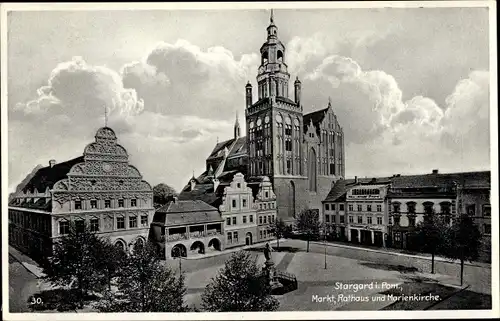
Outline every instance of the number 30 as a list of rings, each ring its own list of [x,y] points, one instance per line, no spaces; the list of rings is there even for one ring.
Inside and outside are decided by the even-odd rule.
[[[32,297],[30,304],[42,304],[42,298],[40,297]]]

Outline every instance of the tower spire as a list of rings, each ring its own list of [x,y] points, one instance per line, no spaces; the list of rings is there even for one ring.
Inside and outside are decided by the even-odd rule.
[[[240,137],[240,126],[238,118],[238,111],[236,110],[235,116],[234,133],[234,138],[236,139]]]
[[[104,105],[104,117],[105,127],[107,127],[108,118],[107,111],[107,107],[105,103]]]
[[[274,22],[274,13],[273,9],[271,9],[270,18],[270,23],[273,24]]]

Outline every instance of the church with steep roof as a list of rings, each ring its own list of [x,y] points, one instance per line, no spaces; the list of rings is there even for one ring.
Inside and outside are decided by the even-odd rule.
[[[303,209],[322,209],[321,202],[327,195],[335,181],[345,176],[344,134],[330,102],[322,109],[304,115],[302,101],[302,85],[297,76],[293,84],[293,92],[290,92],[290,75],[288,71],[286,47],[278,38],[278,28],[271,13],[270,23],[267,29],[267,38],[260,49],[261,63],[257,71],[257,92],[255,101],[252,83],[248,82],[245,87],[245,108],[246,136],[242,136],[238,117],[235,122],[233,138],[222,142],[218,142],[206,160],[206,170],[200,175],[191,179],[181,192],[180,199],[195,199],[202,200],[218,207],[221,203],[224,189],[232,180],[234,175],[239,172],[243,174],[248,185],[257,189],[264,176],[270,179],[276,196],[278,217],[291,222]]]

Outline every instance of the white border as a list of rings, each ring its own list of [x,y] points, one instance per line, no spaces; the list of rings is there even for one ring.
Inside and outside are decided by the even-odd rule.
[[[13,313],[8,312],[9,293],[8,264],[2,264],[3,296],[3,310],[5,320],[160,320],[169,319],[186,320],[190,319],[197,320],[256,319],[274,320],[301,319],[391,319],[396,318],[405,319],[428,318],[476,318],[499,317],[499,254],[498,250],[499,238],[499,212],[498,149],[498,121],[497,72],[496,1],[386,1],[382,2],[258,2],[208,3],[92,3],[59,3],[1,4],[0,28],[1,34],[1,74],[1,116],[2,192],[2,262],[8,262],[8,211],[7,207],[8,189],[8,160],[7,100],[6,86],[7,82],[7,11],[14,11],[111,10],[170,10],[174,9],[199,10],[271,9],[303,9],[380,8],[459,7],[489,7],[490,67],[490,119],[491,171],[492,175],[491,186],[492,222],[493,230],[491,238],[492,244],[492,310],[468,311],[341,311],[273,312],[235,313],[122,313],[118,314],[90,313],[85,314]]]

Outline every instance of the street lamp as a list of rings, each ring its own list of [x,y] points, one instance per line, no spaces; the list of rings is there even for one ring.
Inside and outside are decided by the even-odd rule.
[[[326,224],[324,224],[324,231],[323,235],[324,239],[324,269],[327,269],[327,258],[326,251],[327,253],[326,248]]]

